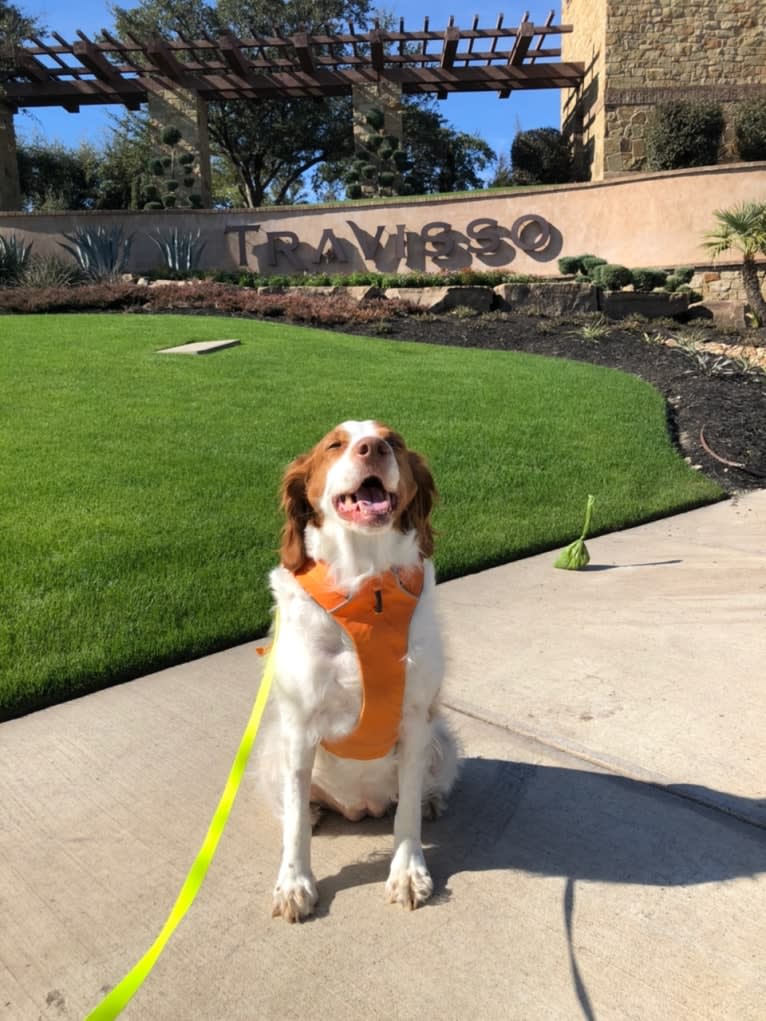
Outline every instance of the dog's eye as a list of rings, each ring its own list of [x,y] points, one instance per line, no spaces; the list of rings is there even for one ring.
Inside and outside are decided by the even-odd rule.
[[[338,449],[342,447],[342,441],[337,440],[328,445],[327,449],[330,450],[334,449]]]

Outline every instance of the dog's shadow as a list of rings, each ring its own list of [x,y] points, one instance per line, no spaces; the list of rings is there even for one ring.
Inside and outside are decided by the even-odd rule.
[[[449,880],[458,873],[512,870],[563,878],[571,882],[581,879],[605,883],[682,886],[714,882],[766,872],[766,799],[742,798],[700,786],[678,785],[664,788],[648,783],[591,771],[483,758],[464,759],[460,777],[446,813],[440,820],[423,824],[423,840],[435,887],[434,905],[450,897]],[[344,889],[386,881],[390,857],[392,819],[366,820],[356,825],[330,814],[322,821],[316,839],[363,833],[380,837],[380,849],[367,859],[344,866],[336,875],[320,880],[320,915],[329,913],[333,898]]]

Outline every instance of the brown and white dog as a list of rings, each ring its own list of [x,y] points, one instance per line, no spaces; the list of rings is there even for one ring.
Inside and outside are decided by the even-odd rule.
[[[386,900],[414,908],[428,900],[433,887],[421,847],[421,813],[439,815],[457,775],[457,745],[437,707],[443,672],[443,651],[436,615],[430,515],[436,494],[433,479],[423,457],[407,448],[402,436],[374,420],[341,423],[285,470],[281,500],[287,518],[282,537],[281,565],[271,573],[271,585],[280,615],[280,633],[275,652],[274,699],[277,717],[262,736],[261,756],[277,789],[283,825],[283,856],[273,896],[273,914],[292,922],[312,913],[318,896],[310,861],[312,805],[328,807],[355,822],[368,814],[379,817],[396,804],[393,857],[386,886]],[[392,622],[398,604],[408,618],[403,625]],[[344,611],[354,615],[358,606],[363,621],[342,621]]]

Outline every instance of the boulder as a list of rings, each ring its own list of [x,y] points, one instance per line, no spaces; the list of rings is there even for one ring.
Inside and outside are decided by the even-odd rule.
[[[493,303],[493,292],[491,288],[476,286],[458,286],[415,288],[387,288],[385,292],[386,298],[406,301],[436,314],[446,312],[461,307],[467,307],[481,313],[489,312]]]
[[[613,291],[604,290],[599,292],[599,308],[608,318],[618,319],[637,314],[648,318],[681,317],[687,313],[689,305],[689,293],[671,293],[660,291],[645,292]]]
[[[497,285],[494,289],[497,306],[504,311],[519,311],[554,317],[597,311],[596,289],[589,283],[551,281],[551,282],[510,283]]]

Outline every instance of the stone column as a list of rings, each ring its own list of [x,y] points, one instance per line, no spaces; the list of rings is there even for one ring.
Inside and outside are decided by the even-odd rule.
[[[352,89],[354,134],[356,157],[349,192],[355,198],[352,188],[357,187],[356,195],[389,195],[398,192],[399,176],[399,164],[403,157],[401,146],[403,135],[400,86],[384,79],[374,84],[366,85],[354,85]]]
[[[207,104],[195,93],[180,89],[169,89],[150,93],[148,103],[149,116],[155,138],[153,158],[149,167],[152,185],[150,207],[210,208],[211,202],[211,184],[207,108]]]
[[[17,211],[21,209],[21,196],[13,116],[11,109],[0,100],[0,211]]]

